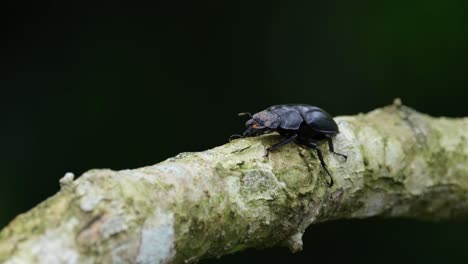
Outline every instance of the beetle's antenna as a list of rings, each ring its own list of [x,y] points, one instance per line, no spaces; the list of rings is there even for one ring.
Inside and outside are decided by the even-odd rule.
[[[242,112],[237,115],[239,116],[243,116],[248,115],[251,119],[252,117],[252,116],[250,112]]]
[[[232,141],[233,139],[244,138],[245,136],[239,134],[235,134],[229,137],[229,141]]]

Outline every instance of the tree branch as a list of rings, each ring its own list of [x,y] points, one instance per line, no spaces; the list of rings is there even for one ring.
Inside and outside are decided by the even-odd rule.
[[[334,139],[336,151],[346,154],[349,159],[345,162],[341,157],[328,154],[326,142],[320,144],[336,185],[328,188],[327,177],[313,151],[291,144],[271,153],[269,159],[263,157],[266,148],[277,141],[280,136],[273,134],[256,138],[240,139],[204,152],[181,154],[155,165],[131,170],[114,171],[105,169],[88,171],[75,181],[70,173],[60,180],[61,190],[55,195],[13,221],[0,232],[0,263],[181,263],[194,262],[203,258],[220,256],[252,247],[259,248],[286,245],[294,252],[302,248],[302,234],[309,224],[335,219],[368,217],[372,216],[405,217],[434,220],[464,216],[468,213],[468,118],[434,118],[417,112],[397,103],[363,115],[336,117],[341,133]]]

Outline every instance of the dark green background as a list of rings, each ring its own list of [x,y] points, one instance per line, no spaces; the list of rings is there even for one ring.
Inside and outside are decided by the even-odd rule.
[[[467,1],[339,1],[189,2],[167,1],[163,3],[123,5],[116,3],[88,6],[65,5],[61,3],[39,3],[34,6],[12,6],[1,9],[0,89],[0,227],[5,225],[16,215],[29,209],[59,189],[58,181],[68,170],[78,175],[91,168],[126,169],[152,164],[183,151],[200,151],[225,143],[229,136],[242,130],[245,119],[235,116],[240,111],[258,111],[275,103],[306,103],[320,106],[334,115],[355,114],[388,104],[400,96],[405,104],[435,116],[466,116],[468,88],[467,65]],[[252,250],[220,259],[220,263],[256,262],[267,259],[270,263],[387,262],[466,263],[468,259],[468,222],[421,223],[416,221],[371,219],[330,223],[310,227],[306,234],[304,252],[292,256],[286,249]]]

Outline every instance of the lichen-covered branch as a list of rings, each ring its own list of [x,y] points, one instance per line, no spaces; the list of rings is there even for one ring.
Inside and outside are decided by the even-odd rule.
[[[240,139],[207,151],[195,153],[184,153],[155,165],[131,170],[114,171],[105,169],[88,171],[75,181],[72,174],[67,174],[60,182],[62,188],[58,193],[28,212],[19,216],[0,232],[0,263],[188,263],[210,257],[220,256],[251,247],[259,248],[284,245],[295,251],[302,249],[301,237],[307,226],[314,223],[343,218],[361,218],[373,216],[408,217],[423,219],[438,219],[458,217],[468,215],[468,118],[433,118],[396,103],[369,113],[335,118],[342,132],[334,139],[336,150],[349,156],[346,162],[340,157],[328,153],[326,143],[320,145],[336,185],[328,187],[327,178],[313,151],[291,144],[271,154],[268,159],[263,156],[266,148],[280,138],[274,134],[256,138]]]

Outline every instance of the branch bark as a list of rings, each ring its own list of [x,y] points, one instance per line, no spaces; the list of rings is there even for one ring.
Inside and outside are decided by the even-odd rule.
[[[259,248],[284,245],[295,251],[302,249],[302,234],[310,224],[336,219],[377,216],[394,217],[407,217],[432,220],[461,217],[468,215],[468,118],[434,118],[417,112],[396,102],[392,105],[364,114],[336,117],[341,132],[334,140],[336,150],[349,156],[347,161],[328,153],[326,143],[320,145],[335,182],[332,188],[327,187],[327,178],[313,151],[291,144],[270,155],[269,160],[263,157],[266,148],[278,140],[279,136],[274,134],[256,138],[240,139],[204,152],[181,154],[155,165],[131,170],[114,171],[106,169],[90,170],[76,180],[70,172],[60,181],[61,191],[28,212],[19,216],[0,232],[0,263],[191,263],[204,258],[221,256],[252,247]]]

